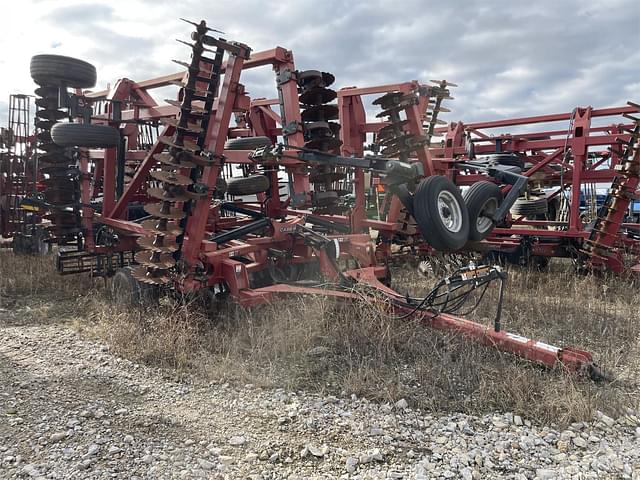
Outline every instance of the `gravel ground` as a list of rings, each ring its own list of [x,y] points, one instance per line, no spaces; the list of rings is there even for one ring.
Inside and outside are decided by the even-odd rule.
[[[410,409],[403,399],[394,405],[372,403],[362,398],[339,398],[305,393],[206,383],[199,378],[178,381],[169,374],[111,355],[107,346],[83,340],[72,328],[62,325],[16,325],[7,311],[0,311],[0,478],[249,478],[253,479],[406,478],[420,479],[443,478],[481,479],[490,478],[535,479],[576,478],[640,478],[640,418],[631,412],[615,420],[599,412],[591,423],[576,423],[564,430],[536,424],[507,412],[478,417],[460,414],[434,416]]]

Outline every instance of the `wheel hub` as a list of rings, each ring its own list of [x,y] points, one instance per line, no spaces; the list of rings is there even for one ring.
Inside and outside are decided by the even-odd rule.
[[[485,232],[490,229],[493,225],[493,221],[492,219],[498,207],[498,203],[494,198],[488,200],[482,208],[480,214],[477,218],[476,223],[476,229],[480,232]]]
[[[438,211],[442,222],[449,231],[454,232],[460,231],[462,227],[462,214],[460,206],[453,195],[447,191],[443,191],[438,194]]]

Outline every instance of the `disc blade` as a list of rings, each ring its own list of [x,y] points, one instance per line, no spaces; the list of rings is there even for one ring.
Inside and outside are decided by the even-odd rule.
[[[177,236],[181,234],[183,230],[178,224],[174,222],[170,222],[166,221],[168,219],[148,219],[141,222],[141,226],[146,230],[152,233],[170,236]]]
[[[152,204],[147,204],[144,206],[144,210],[151,215],[160,218],[165,218],[171,220],[176,220],[184,218],[187,214],[180,209],[176,208],[165,208],[162,203],[154,203]]]
[[[172,253],[178,250],[178,247],[175,241],[161,236],[157,235],[155,236],[143,237],[139,237],[137,240],[138,245],[145,250],[149,250],[154,252],[167,253]]]
[[[176,263],[175,259],[169,254],[152,252],[150,251],[139,251],[134,255],[135,261],[146,266],[151,266],[157,268],[164,269],[168,269],[173,267]]]
[[[184,175],[179,174],[175,172],[167,171],[159,170],[161,171],[151,171],[150,174],[151,177],[159,181],[173,185],[187,186],[192,184],[193,182],[190,178]]]

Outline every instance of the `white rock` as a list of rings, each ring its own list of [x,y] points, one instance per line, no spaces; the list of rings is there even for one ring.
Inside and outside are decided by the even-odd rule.
[[[408,408],[408,403],[404,398],[402,399],[401,399],[395,403],[395,407],[398,409],[404,410]]]
[[[538,480],[552,480],[557,478],[557,475],[555,471],[547,469],[536,469],[536,476]]]
[[[568,441],[571,439],[576,437],[576,433],[574,431],[570,430],[566,430],[562,432],[561,431],[560,438],[561,440]]]
[[[585,439],[579,436],[577,436],[571,440],[577,446],[581,448],[585,448],[587,445],[587,443]]]
[[[97,454],[100,449],[100,446],[96,444],[91,444],[88,448],[86,456],[93,456]]]
[[[502,420],[498,418],[493,418],[492,421],[493,425],[498,429],[504,429],[508,427],[509,425]]]
[[[609,427],[611,427],[615,424],[615,420],[612,418],[603,413],[598,411],[597,414],[598,419]]]
[[[50,441],[53,442],[58,442],[62,440],[67,436],[66,432],[55,432],[57,433],[53,433],[50,437]]]
[[[37,477],[40,476],[40,473],[36,466],[32,464],[26,464],[21,470],[21,474],[25,476]]]
[[[223,465],[229,465],[233,463],[233,457],[229,456],[224,456],[222,455],[218,457],[218,461]]]
[[[113,412],[117,415],[123,415],[128,413],[128,409],[125,408],[121,408]]]
[[[215,468],[215,464],[211,462],[204,459],[198,459],[198,463],[201,468],[205,470],[212,470]]]
[[[379,449],[376,448],[371,451],[371,453],[365,454],[361,454],[359,457],[359,463],[363,464],[370,463],[374,461],[383,461],[383,457]]]
[[[324,453],[322,449],[314,445],[310,444],[309,444],[305,446],[309,453],[314,456],[320,458],[324,456]]]
[[[354,473],[356,470],[358,463],[359,463],[357,458],[353,457],[348,457],[346,460],[346,471],[349,473]]]
[[[125,437],[123,439],[124,443],[130,444],[133,443],[134,439],[135,438],[131,435],[125,435]]]
[[[233,446],[240,446],[244,445],[247,441],[245,437],[243,436],[233,436],[229,438],[228,443]]]

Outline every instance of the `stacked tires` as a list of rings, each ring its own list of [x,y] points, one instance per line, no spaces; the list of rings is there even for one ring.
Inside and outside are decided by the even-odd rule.
[[[270,183],[269,178],[265,175],[259,174],[256,174],[245,177],[233,177],[226,180],[225,188],[227,194],[235,196],[245,196],[257,194],[267,191],[270,187]],[[258,137],[247,137],[231,139],[225,143],[225,150],[255,150],[259,148],[272,146],[271,140],[267,137],[260,136]]]
[[[79,205],[80,201],[79,172],[73,152],[67,147],[112,147],[118,145],[119,133],[110,127],[86,124],[62,123],[60,121],[70,116],[70,112],[64,111],[69,107],[65,101],[67,88],[90,88],[95,86],[97,76],[95,67],[87,62],[70,57],[55,55],[37,55],[31,58],[30,67],[31,78],[40,86],[36,89],[36,116],[38,160],[39,173],[44,177],[44,187],[43,195],[48,207],[47,218],[52,222],[48,228],[53,240],[59,244],[70,244],[75,242],[81,233]]]

